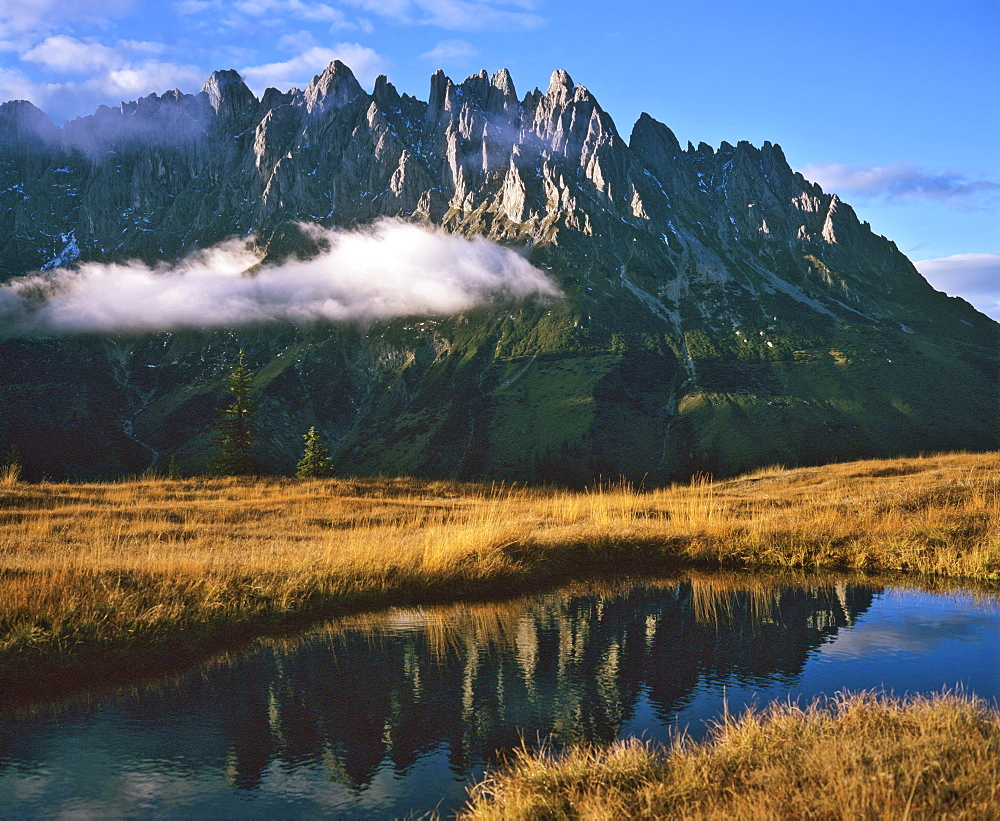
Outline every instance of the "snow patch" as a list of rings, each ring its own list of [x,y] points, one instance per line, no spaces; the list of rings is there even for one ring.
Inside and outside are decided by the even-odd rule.
[[[42,266],[41,270],[50,270],[64,266],[79,258],[80,254],[80,250],[75,237],[75,229],[67,233],[62,233],[59,235],[61,243],[64,243],[63,249],[58,253],[49,262]]]

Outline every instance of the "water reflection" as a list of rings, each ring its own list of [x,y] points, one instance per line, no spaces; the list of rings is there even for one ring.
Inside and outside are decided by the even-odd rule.
[[[337,627],[302,644],[293,654],[258,655],[250,689],[245,672],[235,670],[224,688],[244,715],[253,704],[253,719],[243,725],[244,750],[239,769],[244,784],[256,783],[263,765],[278,752],[290,762],[316,756],[321,748],[337,777],[353,787],[369,783],[386,755],[400,772],[441,741],[447,746],[449,762],[456,774],[518,742],[520,737],[552,736],[555,741],[612,741],[630,717],[643,687],[662,715],[670,715],[705,679],[731,679],[748,682],[793,681],[801,672],[808,653],[868,609],[875,591],[851,585],[812,588],[720,589],[708,582],[685,580],[662,586],[634,587],[616,593],[575,590],[501,605],[398,612]]]
[[[824,656],[822,648],[837,648],[836,638],[885,597],[882,589],[851,582],[777,585],[753,578],[706,576],[608,587],[580,586],[500,604],[400,610],[341,621],[293,643],[269,645],[199,670],[165,687],[3,721],[0,730],[0,804],[15,812],[122,814],[337,813],[389,816],[461,804],[466,781],[524,738],[552,737],[556,741],[609,741],[626,731],[662,736],[664,727],[725,684],[731,692],[794,693],[808,664],[855,665],[872,661],[849,629],[851,652]],[[986,607],[986,636],[1000,621],[996,608]],[[966,636],[969,653],[984,651]]]

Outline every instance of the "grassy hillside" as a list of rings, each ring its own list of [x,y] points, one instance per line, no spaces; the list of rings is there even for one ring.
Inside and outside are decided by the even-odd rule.
[[[457,317],[407,318],[366,328],[272,326],[230,331],[0,341],[0,454],[17,446],[29,478],[107,479],[166,465],[174,457],[184,475],[201,474],[216,456],[213,423],[226,400],[224,379],[241,348],[253,372],[259,446],[255,455],[266,472],[291,476],[301,451],[301,435],[315,424],[332,449],[341,473],[471,481],[512,481],[582,488],[603,477],[660,483],[706,472],[722,478],[778,462],[792,467],[949,450],[980,450],[1000,448],[995,353],[1000,326],[971,311],[969,327],[977,338],[952,336],[932,324],[917,332],[899,323],[819,318],[774,296],[747,313],[694,315],[595,273],[567,287],[566,300],[479,310]],[[744,300],[721,290],[718,305],[742,306]],[[669,320],[684,313],[684,334]]]

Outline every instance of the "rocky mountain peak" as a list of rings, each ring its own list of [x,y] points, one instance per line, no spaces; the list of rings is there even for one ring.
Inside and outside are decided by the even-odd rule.
[[[344,107],[365,93],[350,68],[339,60],[333,60],[320,75],[315,76],[305,90],[304,98],[308,113],[317,113],[331,109],[336,109]]]
[[[93,115],[76,118],[65,123],[62,129],[62,142],[66,147],[80,151],[93,160],[114,159],[116,152],[128,146],[133,150],[147,150],[155,146],[178,146],[198,144],[205,138],[216,117],[207,93],[192,95],[173,90],[159,95],[151,94],[113,108],[100,106]]]
[[[559,69],[552,73],[546,96],[557,99],[562,102],[568,102],[571,98],[575,87],[572,79],[567,71]]]
[[[290,99],[290,95],[284,93],[273,87],[268,87],[264,92],[260,101],[262,111],[268,111],[280,105],[288,103]]]
[[[226,118],[239,118],[255,112],[259,106],[259,102],[247,86],[239,73],[231,69],[213,72],[202,87],[202,92],[207,95],[209,103],[217,115]]]
[[[675,135],[669,127],[653,118],[643,111],[633,127],[629,140],[630,147],[641,155],[655,155],[670,158],[675,157],[681,153],[681,147]]]
[[[450,93],[454,86],[451,79],[439,68],[431,75],[429,94],[427,104],[426,117],[428,124],[436,123],[447,106]]]
[[[473,102],[481,108],[485,108],[491,92],[496,92],[485,69],[466,78],[462,82],[458,87],[464,100]]]
[[[516,93],[513,81],[510,73],[506,68],[502,68],[493,74],[491,80],[493,86],[504,96],[516,99]]]
[[[392,83],[389,82],[386,75],[379,75],[376,80],[372,96],[381,108],[393,108],[399,105],[401,99],[399,93]]]
[[[60,130],[47,115],[27,100],[14,100],[0,104],[0,151],[17,146],[25,147],[33,144],[39,147],[58,143],[61,135]]]

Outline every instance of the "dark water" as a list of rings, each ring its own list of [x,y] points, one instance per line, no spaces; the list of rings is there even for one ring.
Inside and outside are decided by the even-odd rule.
[[[332,624],[286,646],[267,645],[205,667],[167,685],[15,715],[0,713],[0,816],[148,817],[291,816],[395,817],[440,808],[445,815],[464,802],[466,784],[522,738],[607,741],[630,734],[666,741],[677,726],[699,735],[724,706],[737,713],[743,704],[869,688],[921,693],[955,685],[992,699],[1000,698],[1000,606],[995,599],[964,593],[942,595],[828,580],[805,584],[777,584],[760,577],[698,577],[602,587],[578,586],[502,604],[402,610]]]

